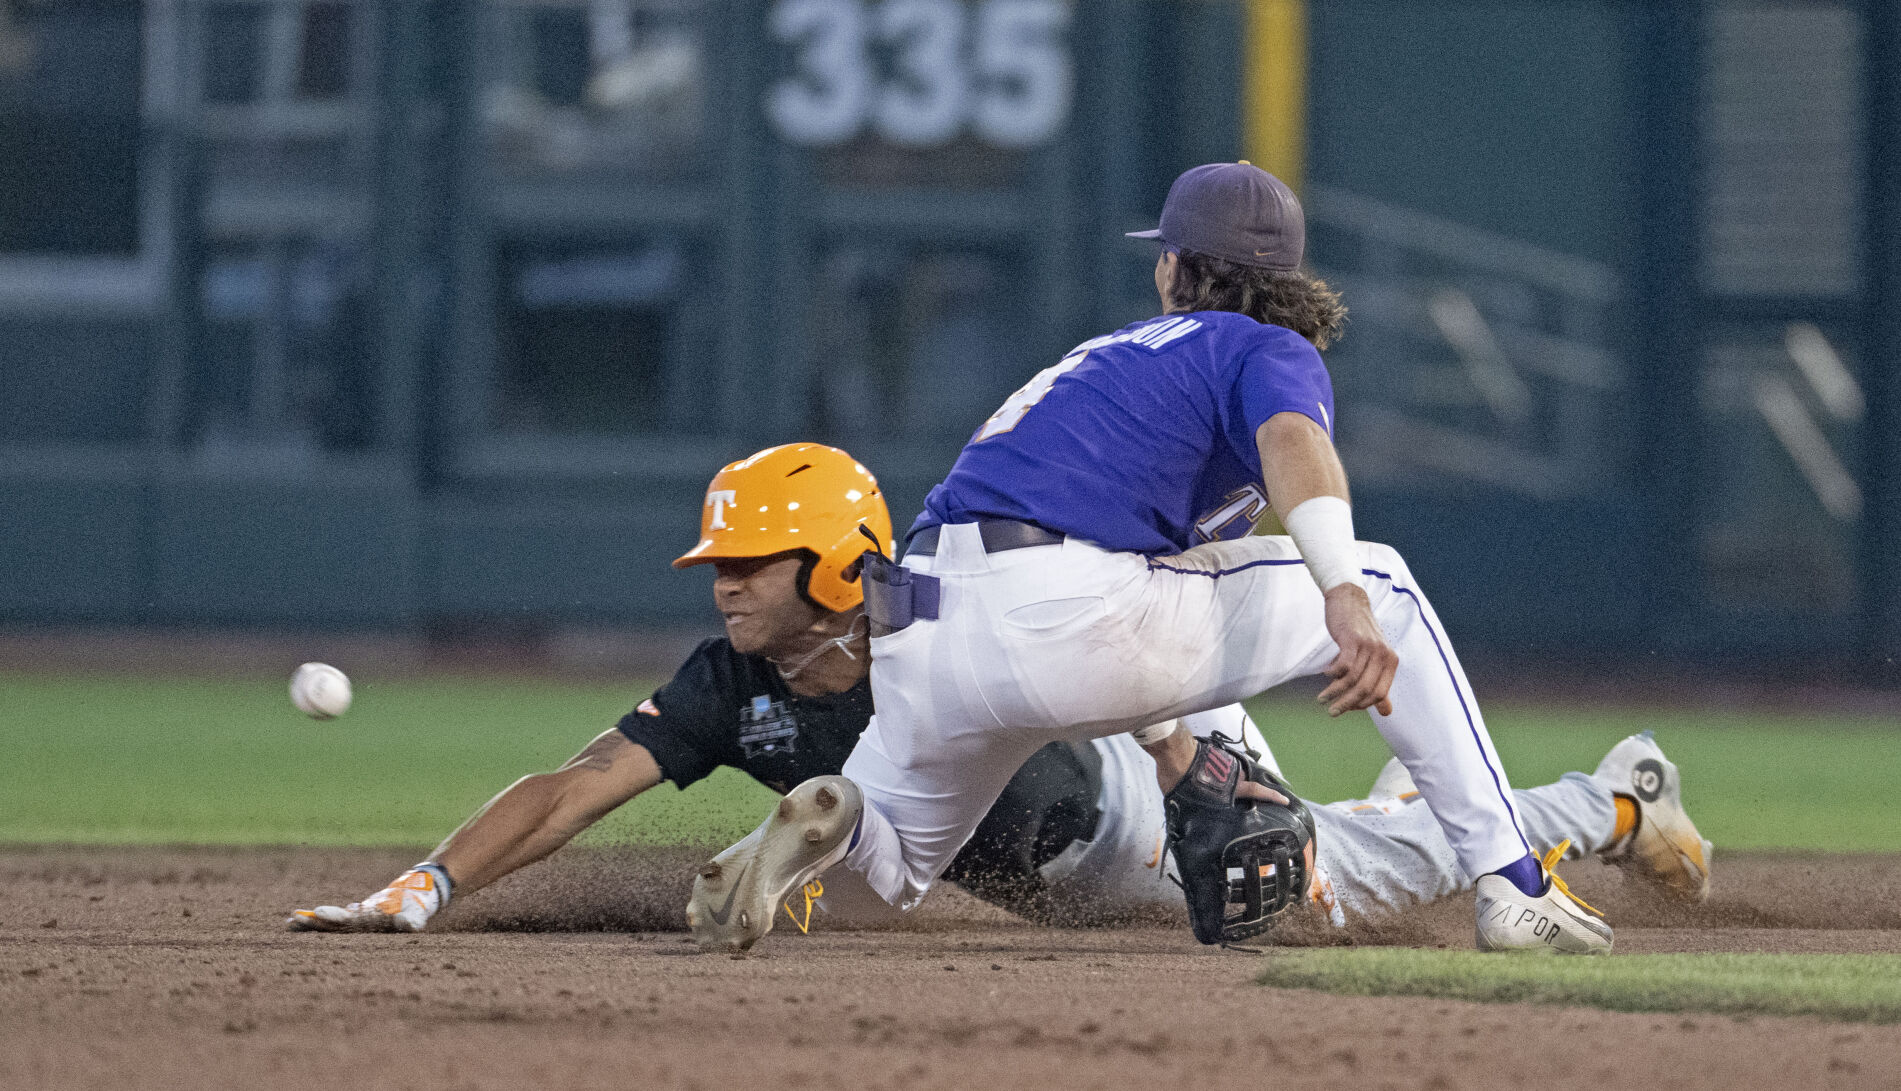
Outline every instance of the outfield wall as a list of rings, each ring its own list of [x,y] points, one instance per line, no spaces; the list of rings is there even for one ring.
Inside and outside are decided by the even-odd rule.
[[[1331,356],[1362,531],[1405,549],[1465,646],[1574,657],[1885,663],[1901,645],[1901,584],[1883,561],[1901,541],[1900,312],[1901,19],[1879,2],[1510,4],[950,0],[437,0],[431,3],[154,0],[10,7],[0,26],[0,111],[31,166],[0,185],[0,620],[410,628],[438,624],[671,624],[703,620],[703,585],[664,566],[692,534],[702,483],[722,462],[795,437],[839,442],[875,468],[907,519],[975,421],[1072,342],[1150,312],[1149,250],[1119,234],[1151,223],[1170,177],[1192,163],[1248,155],[1299,181],[1310,213],[1311,259],[1353,305],[1351,335]]]

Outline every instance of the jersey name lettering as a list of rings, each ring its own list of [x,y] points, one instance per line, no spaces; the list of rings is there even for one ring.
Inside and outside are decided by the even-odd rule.
[[[1071,356],[1114,344],[1125,343],[1139,344],[1152,350],[1158,350],[1170,343],[1201,329],[1204,324],[1199,320],[1177,315],[1160,319],[1132,329],[1091,339],[1072,349]]]

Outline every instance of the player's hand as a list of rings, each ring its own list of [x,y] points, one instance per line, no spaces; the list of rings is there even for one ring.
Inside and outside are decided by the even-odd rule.
[[[344,932],[419,932],[441,906],[441,898],[433,877],[424,871],[412,870],[397,878],[389,886],[361,901],[342,906],[328,905],[294,911],[285,922],[291,929]]]
[[[1330,717],[1353,711],[1374,707],[1381,715],[1390,715],[1392,710],[1388,694],[1397,670],[1398,654],[1388,645],[1372,613],[1366,591],[1356,584],[1344,583],[1325,593],[1325,620],[1328,631],[1340,651],[1324,673],[1333,680],[1317,697],[1328,709]]]

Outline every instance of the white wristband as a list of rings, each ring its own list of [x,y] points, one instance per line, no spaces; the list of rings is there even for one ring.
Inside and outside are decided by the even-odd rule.
[[[1150,725],[1129,732],[1138,744],[1144,746],[1152,746],[1173,735],[1181,722],[1176,718],[1161,723]]]
[[[435,879],[435,887],[439,900],[436,910],[446,909],[452,896],[453,882],[447,871],[438,863],[431,861],[424,861],[410,870],[426,872]]]
[[[1312,576],[1323,592],[1347,582],[1358,583],[1361,569],[1360,554],[1356,544],[1350,505],[1344,498],[1322,495],[1306,500],[1284,515],[1283,524],[1299,550]]]

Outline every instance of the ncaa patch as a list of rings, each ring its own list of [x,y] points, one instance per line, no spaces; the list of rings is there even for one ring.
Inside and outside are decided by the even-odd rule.
[[[740,726],[738,741],[747,758],[755,758],[767,754],[796,752],[798,724],[783,702],[774,701],[765,695],[755,697],[740,710]]]
[[[636,711],[639,714],[656,717],[660,716],[660,712],[651,698],[644,700],[637,706]]]

